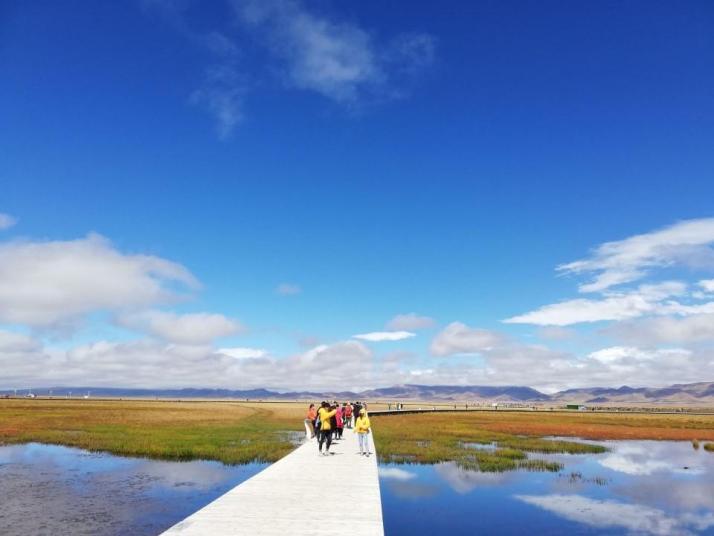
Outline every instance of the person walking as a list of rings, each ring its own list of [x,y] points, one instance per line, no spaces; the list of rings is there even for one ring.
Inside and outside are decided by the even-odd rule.
[[[336,438],[340,440],[342,439],[344,424],[344,419],[342,407],[338,404],[336,408],[335,407],[336,413],[335,417],[336,421]]]
[[[326,449],[324,455],[328,455],[330,454],[329,450],[332,442],[332,435],[331,420],[335,415],[335,410],[330,408],[329,404],[327,402],[323,402],[318,412],[318,417],[320,421],[320,429],[318,439],[319,453],[323,454],[323,446],[326,442]]]
[[[365,410],[361,409],[355,424],[355,431],[358,435],[358,439],[360,452],[360,455],[366,456],[370,456],[369,443],[369,434],[371,431],[371,424],[368,416]]]
[[[362,406],[359,401],[354,402],[353,412],[353,416],[355,420],[359,417]]]
[[[352,420],[353,414],[353,408],[350,402],[346,402],[344,406],[344,413],[346,421],[346,427],[348,428],[352,428],[353,426]]]
[[[306,416],[305,421],[306,435],[306,439],[309,440],[315,437],[315,422],[317,418],[317,411],[314,404],[310,404]]]

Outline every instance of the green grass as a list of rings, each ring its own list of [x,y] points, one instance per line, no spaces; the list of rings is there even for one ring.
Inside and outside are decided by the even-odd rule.
[[[568,453],[573,454],[601,453],[607,450],[604,446],[577,442],[524,436],[487,430],[480,427],[467,415],[461,416],[452,415],[447,418],[430,415],[407,415],[372,418],[375,424],[375,440],[380,461],[395,463],[414,463],[431,464],[452,461],[462,468],[491,472],[500,472],[520,469],[534,471],[560,471],[563,464],[537,458],[529,457],[529,453],[538,454]],[[468,444],[496,446],[488,449],[474,448]]]

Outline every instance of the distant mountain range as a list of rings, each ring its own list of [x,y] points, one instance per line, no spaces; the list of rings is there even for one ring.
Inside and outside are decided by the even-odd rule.
[[[308,391],[280,392],[264,389],[237,390],[196,388],[176,389],[139,389],[83,387],[58,387],[33,390],[36,395],[46,396],[51,391],[54,397],[65,397],[70,391],[73,397],[80,398],[90,393],[92,397],[124,397],[196,399],[302,400],[367,400],[432,401],[519,402],[609,404],[714,404],[714,382],[702,382],[690,384],[677,384],[662,388],[634,388],[626,386],[618,388],[586,388],[566,390],[549,395],[528,387],[518,386],[454,386],[402,385],[356,392],[349,391],[331,392],[312,392]],[[13,394],[12,390],[0,390],[0,394]],[[18,396],[24,396],[28,390],[18,391]]]

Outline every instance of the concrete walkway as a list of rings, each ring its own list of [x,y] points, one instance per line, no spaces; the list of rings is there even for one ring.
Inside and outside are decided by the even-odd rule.
[[[360,456],[357,437],[351,429],[345,429],[342,441],[333,444],[330,457],[319,456],[315,438],[307,442],[288,455],[225,494],[165,532],[166,535],[217,536],[251,535],[301,536],[313,535],[358,534],[362,536],[383,536],[382,508],[375,451],[370,433],[371,457]]]

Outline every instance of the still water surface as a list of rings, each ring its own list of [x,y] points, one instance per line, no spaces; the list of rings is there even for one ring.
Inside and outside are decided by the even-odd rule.
[[[539,534],[602,534],[663,535],[714,534],[714,453],[694,450],[689,442],[619,441],[603,442],[611,451],[596,455],[537,455],[566,465],[560,473],[511,472],[496,474],[462,470],[451,463],[427,466],[385,464],[379,467],[386,535]],[[207,461],[170,462],[120,457],[55,446],[32,444],[0,447],[0,535],[31,534],[156,535],[264,468],[264,464],[229,466]],[[350,520],[346,517],[343,534],[349,534]]]
[[[385,530],[389,536],[440,534],[456,535],[491,534],[544,534],[553,535],[596,534],[619,535],[625,534],[669,536],[695,534],[714,534],[714,453],[694,450],[690,442],[622,441],[603,441],[611,451],[595,455],[538,455],[534,457],[559,461],[566,467],[559,473],[539,473],[519,471],[495,474],[461,470],[453,462],[432,466],[380,465],[380,474]]]
[[[120,457],[70,448],[32,444],[0,447],[0,535],[50,535],[63,534],[99,536],[108,535],[156,535],[171,526],[264,468],[265,464],[230,466],[208,461],[172,462]]]

